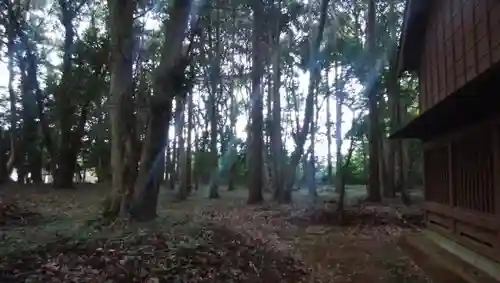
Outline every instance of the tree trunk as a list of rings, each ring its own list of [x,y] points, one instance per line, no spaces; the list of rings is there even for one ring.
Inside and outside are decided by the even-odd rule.
[[[164,153],[164,148],[166,140],[167,130],[171,115],[171,100],[167,100],[163,101],[159,99],[154,99],[151,103],[150,121],[147,128],[146,137],[144,141],[142,154],[139,167],[139,174],[134,189],[133,203],[130,212],[133,218],[140,221],[147,221],[156,218],[157,199],[163,173]]]
[[[248,150],[249,168],[249,179],[248,184],[249,192],[247,202],[249,204],[261,203],[263,199],[262,191],[263,187],[263,172],[262,168],[263,160],[263,95],[261,91],[261,86],[264,69],[263,61],[264,52],[263,48],[264,18],[264,4],[260,1],[254,1],[250,3],[253,11],[252,51],[252,91],[250,97],[251,121]]]
[[[99,156],[98,157],[98,163],[96,169],[97,183],[101,183],[108,182],[110,179],[109,164],[105,164],[103,160],[103,157]]]
[[[338,203],[337,210],[338,223],[343,224],[345,223],[345,217],[344,213],[345,201],[346,185],[345,178],[346,174],[346,170],[350,164],[352,156],[354,149],[354,140],[355,139],[351,138],[350,146],[346,158],[345,162],[342,162],[340,167],[337,168],[336,174],[338,179],[337,183],[339,187],[339,199]]]
[[[111,217],[121,216],[124,217],[128,215],[135,179],[135,175],[130,175],[136,168],[136,164],[134,158],[135,154],[131,151],[131,146],[127,146],[132,138],[131,128],[133,121],[131,118],[133,108],[132,93],[133,69],[133,49],[134,45],[133,26],[134,21],[133,16],[135,8],[134,2],[125,2],[125,6],[120,0],[108,0],[109,14],[109,22],[111,42],[112,48],[111,53],[112,60],[110,66],[111,77],[110,88],[110,102],[111,146],[112,192],[112,198],[110,207],[105,209],[105,214]]]
[[[187,154],[186,150],[184,137],[183,133],[184,125],[184,118],[185,114],[184,107],[185,102],[178,97],[175,103],[179,105],[179,111],[176,115],[175,127],[176,131],[176,135],[179,139],[178,150],[179,150],[178,175],[180,178],[178,194],[178,200],[185,200],[188,196],[188,186],[186,178],[188,174],[187,169]]]
[[[281,96],[280,92],[281,84],[280,76],[281,78],[280,61],[281,57],[279,36],[280,38],[280,24],[279,17],[277,17],[275,31],[275,35],[273,45],[273,54],[272,58],[273,68],[272,113],[272,120],[271,147],[274,157],[272,161],[273,162],[274,182],[274,200],[278,201],[281,195],[283,195],[284,185],[283,166],[284,162],[283,149],[283,144],[281,132]],[[278,0],[278,4],[277,11],[281,11],[281,0]]]
[[[194,190],[197,191],[198,191],[200,179],[200,175],[199,164],[196,163],[196,160],[200,160],[195,158],[195,162],[193,168],[193,174]],[[196,156],[201,152],[200,147],[200,140],[198,136],[198,132],[195,127],[194,136],[194,156]]]
[[[266,141],[265,149],[266,155],[270,155],[269,153],[271,149],[272,130],[271,123],[273,115],[272,111],[273,109],[273,103],[272,105],[273,99],[273,76],[271,66],[268,66],[267,70],[265,71],[267,74],[266,78],[267,88],[266,114],[265,123],[265,130],[267,142]],[[267,55],[267,62],[271,61],[273,57],[270,50]]]
[[[393,184],[394,179],[392,173],[390,166],[390,147],[389,142],[386,138],[385,135],[381,135],[380,140],[380,162],[379,166],[381,186],[382,191],[385,198],[391,198],[395,197],[395,192]]]
[[[74,126],[73,119],[76,108],[72,102],[71,95],[71,89],[74,79],[72,70],[73,60],[72,58],[75,33],[73,21],[82,5],[71,5],[68,0],[58,0],[62,12],[60,20],[65,30],[61,85],[55,93],[56,103],[56,116],[59,123],[60,135],[58,153],[55,159],[57,163],[55,170],[53,187],[58,188],[69,188],[73,187],[73,179],[76,168],[77,156],[80,150],[82,134],[83,135],[89,101],[87,101],[81,106],[82,112]],[[77,129],[72,130],[73,126]]]
[[[367,200],[374,202],[378,202],[381,200],[380,189],[379,157],[380,143],[379,124],[378,101],[378,93],[376,85],[378,83],[375,81],[368,80],[367,85],[368,94],[369,114],[369,170],[370,170],[369,174],[368,193]],[[374,72],[376,67],[375,52],[375,0],[369,0],[368,5],[367,28],[367,51],[369,55],[371,64],[370,65],[371,71]]]
[[[0,128],[0,185],[5,183],[9,181],[9,177],[7,169],[7,162],[8,158],[7,153],[7,148],[6,143],[7,140],[5,136],[4,130]]]
[[[160,63],[153,73],[153,87],[154,93],[150,100],[150,117],[145,136],[139,168],[138,177],[135,185],[133,203],[130,211],[132,218],[142,221],[150,220],[155,218],[159,188],[163,173],[164,151],[168,128],[172,113],[172,102],[175,97],[180,95],[185,97],[186,93],[182,93],[186,89],[177,89],[173,87],[178,74],[184,75],[186,66],[181,60],[188,59],[190,64],[190,57],[186,54],[182,54],[182,43],[184,39],[191,8],[191,1],[177,0],[169,8],[169,18],[166,22],[164,32],[166,36],[165,42],[162,47]]]
[[[57,158],[58,162],[56,173],[54,177],[53,184],[53,188],[73,188],[74,184],[73,180],[75,171],[76,162],[76,158],[73,158],[73,154],[70,149],[64,146],[60,150],[65,153],[64,156],[61,153]]]
[[[236,166],[236,162],[235,162],[231,164],[228,170],[229,179],[228,182],[228,191],[235,191],[236,189],[236,184],[235,186],[236,179],[235,181]]]
[[[175,148],[173,152],[173,155],[170,166],[171,168],[171,176],[169,185],[171,190],[176,190],[176,185],[180,185],[181,177],[183,168],[184,156],[185,153],[183,132],[184,126],[184,100],[179,97],[176,97],[175,102],[174,126],[175,142]]]
[[[315,121],[318,117],[313,113],[316,119],[312,119],[311,123],[310,144],[310,155],[308,163],[309,174],[308,181],[309,195],[313,203],[315,203],[317,199],[317,190],[315,178],[315,150],[316,128],[316,121]],[[314,102],[315,108],[318,114],[319,110],[317,104],[317,94],[314,97]],[[317,83],[321,78],[317,78]],[[316,91],[317,92],[317,87],[315,87]]]
[[[379,127],[378,131],[379,137],[379,174],[380,189],[383,197],[391,198],[391,189],[389,185],[388,166],[387,167],[389,154],[388,141],[385,135],[385,122],[387,110],[387,106],[382,92],[379,92],[379,97],[381,98],[378,102],[378,123]]]
[[[331,149],[332,143],[332,129],[331,109],[330,111],[331,103],[330,105],[331,95],[328,75],[330,71],[329,67],[326,71],[325,82],[327,88],[326,109],[326,120],[327,142],[327,184],[331,186],[333,176],[332,153]],[[337,72],[337,68],[335,63],[334,65],[334,78],[336,78]],[[336,94],[336,90],[334,87],[334,91]]]
[[[368,182],[368,170],[369,172],[368,156],[369,152],[368,151],[368,139],[365,134],[361,138],[362,155],[363,163],[363,171],[364,181]]]
[[[14,68],[16,43],[15,42],[17,32],[16,28],[17,14],[13,9],[13,4],[9,3],[8,8],[9,21],[7,29],[7,56],[8,62],[7,66],[8,70],[8,90],[9,94],[10,114],[9,120],[10,122],[10,155],[8,160],[6,164],[8,175],[12,172],[15,162],[17,158],[17,150],[16,141],[18,132],[17,127],[17,111],[16,104],[17,100],[16,95],[14,88],[14,81],[15,77]]]
[[[81,148],[82,138],[84,134],[84,130],[87,119],[87,112],[88,102],[82,106],[82,111],[77,122],[76,129],[71,132],[70,138],[70,144],[64,147],[67,154],[63,157],[59,157],[58,168],[56,172],[56,177],[59,177],[54,179],[54,187],[59,188],[69,188],[73,187],[73,180],[75,173],[80,173],[77,171],[77,157]]]
[[[228,191],[234,191],[236,188],[235,184],[236,180],[236,165],[238,162],[238,153],[236,149],[234,141],[236,140],[236,124],[238,116],[238,106],[235,95],[234,90],[235,87],[234,80],[230,80],[229,85],[230,112],[229,116],[230,128],[231,151],[232,153],[231,158],[231,162],[227,169],[228,179]],[[237,27],[236,22],[237,18],[237,14],[236,5],[232,5],[231,17],[232,21],[232,37],[231,42],[234,43],[236,42]],[[231,62],[231,68],[235,68],[235,57],[236,51],[233,47],[232,51]]]
[[[56,103],[58,111],[56,116],[59,123],[59,136],[58,153],[55,158],[57,164],[53,183],[54,188],[73,188],[73,180],[76,164],[76,159],[72,156],[74,151],[71,147],[72,141],[72,119],[75,107],[71,101],[70,92],[73,78],[72,71],[72,65],[73,43],[75,34],[73,20],[76,15],[68,0],[59,0],[59,4],[62,12],[60,20],[65,30],[64,43],[64,51],[63,56],[61,85],[56,92]],[[74,160],[75,164],[71,164]]]
[[[171,155],[172,147],[173,147],[170,142],[169,136],[167,136],[166,146],[165,159],[165,163],[164,170],[165,168],[164,177],[164,185],[169,188],[170,174],[170,167],[169,167],[171,163]]]
[[[382,190],[385,198],[394,198],[396,190],[397,174],[395,166],[395,157],[397,144],[392,140],[388,140],[385,133],[380,133],[380,166]],[[398,114],[394,110],[394,89],[391,89],[387,84],[388,101],[388,108],[390,124],[389,131],[392,132],[396,129],[395,124]],[[385,104],[381,102],[380,104],[380,108],[385,110]],[[384,125],[384,117],[380,117],[380,124]],[[389,85],[389,82],[391,75],[388,75],[387,82]],[[392,73],[392,70],[388,71]],[[385,113],[388,111],[382,111]]]
[[[397,142],[397,157],[398,155],[397,164],[398,169],[399,167],[398,177],[399,181],[397,186],[401,193],[401,197],[404,204],[409,205],[411,202],[411,198],[409,192],[410,185],[409,178],[409,140],[398,139]],[[395,101],[396,107],[398,107],[398,120],[399,124],[397,124],[398,129],[402,125],[407,122],[408,113],[407,112],[407,106],[403,99],[401,99],[400,95],[397,95]],[[396,80],[396,84],[399,90],[399,85]]]
[[[390,122],[389,128],[391,133],[396,131],[400,124],[400,119],[398,102],[400,94],[399,93],[399,86],[397,80],[396,67],[392,60],[390,60],[389,70],[386,82],[386,86],[388,99],[388,103]],[[398,140],[393,139],[388,141],[387,148],[388,151],[387,156],[387,169],[386,167],[387,179],[386,186],[384,189],[384,197],[394,197],[398,187],[399,179],[398,173],[396,167],[396,156],[399,150]],[[397,36],[396,32],[397,20],[398,18],[394,0],[389,0],[389,9],[388,22],[390,27],[389,32],[390,37],[395,46],[397,45]]]
[[[344,103],[344,93],[338,89],[338,82],[339,78],[338,69],[335,72],[335,87],[334,87],[336,94],[336,110],[335,131],[336,153],[336,166],[337,170],[336,187],[336,192],[339,193],[341,188],[344,184],[343,185],[344,180],[337,174],[342,173],[342,163],[343,163],[341,150],[342,146],[342,120],[343,118],[342,107]],[[336,70],[339,66],[335,66]]]
[[[210,99],[210,140],[211,164],[213,167],[211,173],[209,191],[208,197],[211,199],[219,198],[218,187],[218,158],[217,142],[218,124],[218,111],[217,106],[218,96],[222,90],[221,71],[221,62],[222,52],[220,44],[221,39],[220,36],[220,12],[219,1],[215,1],[216,6],[215,33],[215,45],[211,51],[213,55],[212,58],[213,69],[211,74],[212,80]],[[212,42],[211,29],[209,29],[209,46],[213,46]]]
[[[318,27],[318,31],[314,40],[311,45],[309,68],[310,79],[309,83],[308,94],[306,100],[305,112],[303,124],[301,130],[297,133],[296,142],[296,147],[291,156],[289,166],[287,172],[287,178],[283,196],[281,199],[282,202],[287,202],[291,201],[291,194],[296,172],[297,166],[304,152],[304,146],[307,134],[308,134],[310,124],[313,118],[314,104],[314,92],[315,84],[319,77],[320,73],[318,59],[319,48],[323,38],[323,33],[326,21],[327,11],[329,0],[322,0],[320,19]]]
[[[38,60],[36,56],[36,52],[35,45],[28,41],[27,35],[21,35],[21,41],[26,51],[27,75],[29,83],[29,88],[34,92],[36,108],[35,112],[39,120],[39,124],[41,129],[42,141],[48,153],[50,172],[55,177],[56,163],[54,144],[51,135],[47,119],[45,115],[46,106],[44,103],[44,98],[38,82]]]
[[[175,190],[175,186],[177,181],[176,178],[176,164],[178,164],[178,160],[179,142],[179,137],[175,134],[172,144],[170,163],[165,165],[168,167],[169,177],[169,179],[168,186],[171,191]],[[177,112],[177,108],[175,111]]]
[[[18,62],[21,75],[21,84],[22,94],[21,98],[23,123],[22,132],[22,138],[21,147],[24,155],[20,156],[21,166],[25,166],[25,171],[30,173],[30,183],[39,184],[42,182],[41,169],[42,171],[42,156],[41,151],[38,145],[38,139],[37,122],[35,121],[37,109],[36,108],[36,101],[32,99],[34,89],[33,89],[29,79],[27,59],[18,54]]]
[[[211,167],[212,165],[210,180],[209,193],[208,197],[211,199],[219,198],[218,187],[218,162],[217,137],[217,115],[218,117],[217,110],[217,100],[213,96],[211,103],[211,122],[210,120],[211,128],[210,134],[211,138],[210,145]]]
[[[237,105],[236,100],[234,93],[234,84],[232,80],[230,83],[229,98],[230,96],[230,135],[232,152],[230,165],[228,167],[228,191],[234,191],[235,189],[236,173],[237,155],[236,149],[232,149],[235,147],[234,142],[236,135],[236,125],[238,113]]]
[[[186,188],[189,195],[191,193],[192,187],[193,172],[192,167],[192,134],[194,123],[193,117],[194,113],[193,92],[190,92],[188,99],[188,118],[187,137],[186,154],[185,175],[183,179]]]

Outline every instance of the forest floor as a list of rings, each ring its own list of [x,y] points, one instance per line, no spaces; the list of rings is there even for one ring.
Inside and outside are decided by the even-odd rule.
[[[119,222],[103,226],[96,219],[103,199],[109,192],[109,187],[81,184],[77,189],[56,191],[48,187],[24,187],[14,186],[0,188],[0,282],[198,282],[395,282],[429,282],[425,275],[397,246],[397,241],[403,233],[415,233],[415,229],[400,216],[418,214],[418,208],[405,208],[396,202],[381,205],[363,204],[349,207],[346,217],[350,223],[346,226],[336,225],[331,203],[321,201],[313,206],[302,196],[296,196],[294,205],[280,205],[269,203],[253,206],[245,205],[246,190],[231,192],[221,191],[221,199],[207,200],[203,195],[193,196],[183,202],[175,202],[170,192],[163,190],[159,202],[159,217],[155,222],[143,224]]]

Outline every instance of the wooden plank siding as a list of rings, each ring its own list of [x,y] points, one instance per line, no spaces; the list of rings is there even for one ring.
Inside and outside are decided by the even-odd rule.
[[[459,89],[485,71],[495,63],[500,61],[500,1],[496,0],[441,0],[432,2],[429,19],[426,25],[426,32],[424,38],[424,46],[419,68],[420,88],[420,112],[426,111]]]
[[[500,262],[500,135],[500,118],[482,122],[424,144],[425,206],[427,227],[448,237],[490,258]]]
[[[500,93],[500,67],[500,30],[500,0],[440,0],[430,2],[427,19],[425,33],[420,35],[422,39],[422,50],[419,63],[412,65],[419,77],[419,108],[422,117],[417,117],[412,130],[418,133],[412,135],[423,140],[424,156],[425,220],[428,228],[436,231],[500,263],[500,114],[495,107],[500,103],[500,99],[495,99]],[[429,110],[448,97],[434,112]],[[447,119],[453,120],[455,124],[447,123]],[[433,123],[442,126],[431,127]],[[454,107],[460,108],[454,113]],[[456,117],[467,117],[460,120]],[[425,131],[430,132],[426,137]]]

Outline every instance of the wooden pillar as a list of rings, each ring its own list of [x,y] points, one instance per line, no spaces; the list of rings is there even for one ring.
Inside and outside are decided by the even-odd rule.
[[[494,181],[493,179],[494,185],[494,197],[495,195],[494,205],[495,215],[499,217],[499,224],[500,222],[500,143],[499,145],[500,139],[498,130],[499,126],[496,122],[493,126],[493,141],[491,145],[493,154],[493,169],[494,177],[493,175]]]
[[[448,159],[448,190],[449,204],[450,208],[454,208],[455,206],[455,194],[454,183],[453,162],[454,162],[453,155],[453,140],[451,140],[447,143]],[[453,217],[452,220],[452,228],[451,226],[452,233],[455,233],[456,229],[456,221]]]
[[[422,179],[423,185],[424,203],[427,202],[428,202],[428,198],[427,194],[428,190],[427,189],[427,184],[426,180],[427,176],[426,171],[427,173],[426,164],[426,160],[427,156],[426,151],[428,150],[426,144],[424,143],[422,147],[423,151],[423,162],[422,167],[423,165],[422,175]],[[424,205],[424,223],[428,224],[428,214],[427,210]]]
[[[494,210],[496,218],[498,225],[496,226],[500,228],[500,131],[499,133],[500,126],[498,120],[491,125],[493,143],[492,141],[491,145],[493,154],[493,171],[494,177],[493,175],[494,189]],[[495,249],[500,253],[500,229],[497,228],[497,240],[495,243]]]
[[[454,183],[453,176],[454,178],[453,169],[453,142],[451,141],[447,144],[448,158],[448,178],[449,176],[448,184],[449,204],[450,208],[455,206],[454,196],[455,198],[454,189]]]

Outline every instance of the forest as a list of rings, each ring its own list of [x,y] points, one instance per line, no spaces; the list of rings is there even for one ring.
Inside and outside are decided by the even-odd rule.
[[[392,246],[393,239],[421,222],[406,225],[406,213],[420,213],[422,178],[421,144],[412,140],[390,139],[390,135],[418,114],[418,79],[414,74],[398,74],[396,60],[405,9],[404,0],[308,0],[157,0],[153,1],[91,0],[0,0],[0,282],[363,282],[379,273],[381,282],[427,282],[420,269]],[[356,247],[362,246],[374,256],[366,259]],[[388,260],[380,261],[381,252],[387,252]]]

